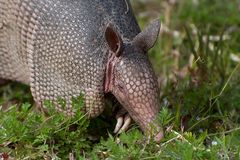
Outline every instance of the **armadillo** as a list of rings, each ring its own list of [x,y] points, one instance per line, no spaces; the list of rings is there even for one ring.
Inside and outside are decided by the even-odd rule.
[[[62,97],[66,102],[66,108],[56,105],[57,110],[70,115],[74,114],[72,107],[72,98],[77,97],[80,93],[84,93],[84,106],[81,110],[91,118],[96,117],[101,114],[104,109],[107,94],[112,94],[118,101],[126,112],[121,112],[116,127],[116,132],[126,128],[129,123],[130,116],[140,127],[147,134],[152,133],[157,141],[163,137],[162,129],[159,123],[155,120],[159,112],[159,91],[156,77],[147,55],[147,51],[154,46],[158,36],[160,28],[160,20],[153,20],[142,32],[140,29],[132,10],[130,2],[126,0],[111,1],[107,0],[0,0],[0,78],[12,80],[21,82],[30,86],[31,92],[34,99],[38,106],[44,107],[44,100],[50,100],[57,103],[58,97]]]

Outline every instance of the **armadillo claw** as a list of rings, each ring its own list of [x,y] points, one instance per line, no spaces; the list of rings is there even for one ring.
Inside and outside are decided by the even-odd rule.
[[[114,133],[117,133],[119,131],[123,124],[123,116],[117,118],[117,123],[114,130]]]
[[[118,134],[119,134],[126,131],[129,127],[131,122],[131,116],[130,118],[129,114],[126,114],[124,118],[124,122],[122,126],[118,132]]]

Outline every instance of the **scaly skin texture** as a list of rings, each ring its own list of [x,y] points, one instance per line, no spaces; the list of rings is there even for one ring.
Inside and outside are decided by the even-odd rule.
[[[141,42],[136,40],[136,45],[131,41],[140,33],[140,29],[133,14],[130,4],[127,0],[112,1],[102,0],[73,0],[69,1],[63,0],[0,0],[0,78],[18,81],[30,85],[31,91],[35,101],[38,105],[43,107],[44,100],[51,100],[56,103],[57,109],[69,115],[75,114],[71,107],[71,101],[72,97],[77,97],[82,92],[85,97],[85,104],[83,111],[90,117],[96,117],[104,110],[104,94],[110,92],[115,96],[132,117],[141,127],[145,131],[149,130],[148,124],[155,119],[159,109],[157,90],[157,82],[146,54],[143,53],[147,51],[137,47]],[[119,52],[122,56],[117,58],[110,50],[115,50],[108,44],[120,43],[113,41],[112,34],[106,30],[109,23],[113,25],[122,42],[123,49]],[[64,111],[57,103],[58,96],[66,99],[67,105]],[[118,90],[118,83],[124,85],[124,94],[129,95],[124,97]],[[113,63],[111,71],[111,75],[106,74],[110,63]],[[110,79],[109,83],[106,84],[106,79]],[[111,56],[114,61],[109,60]],[[150,41],[154,44],[155,40]],[[105,87],[110,88],[107,91]]]

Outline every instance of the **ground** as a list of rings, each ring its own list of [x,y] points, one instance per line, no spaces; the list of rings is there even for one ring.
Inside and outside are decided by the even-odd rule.
[[[48,117],[34,109],[32,100],[28,86],[12,82],[0,87],[0,157],[14,157],[18,159],[132,159],[232,159],[240,159],[240,65],[240,0],[234,0],[151,0],[131,1],[139,23],[142,29],[151,19],[160,18],[162,23],[159,39],[154,48],[150,50],[149,56],[158,77],[161,88],[161,110],[158,117],[165,131],[165,136],[160,144],[147,140],[136,125],[132,126],[130,130],[118,136],[112,133],[115,122],[113,117],[109,116],[108,110],[98,118],[89,121],[80,113],[74,117],[68,118],[61,114],[57,115],[53,108]],[[83,104],[81,96],[74,103],[79,105]],[[52,109],[50,102],[45,103]]]

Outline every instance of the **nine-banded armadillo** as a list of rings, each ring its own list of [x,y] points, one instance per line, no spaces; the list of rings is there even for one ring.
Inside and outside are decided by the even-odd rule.
[[[155,20],[141,32],[136,20],[133,14],[131,6],[128,0],[38,0],[0,0],[0,78],[14,80],[30,85],[31,91],[35,101],[39,106],[43,106],[43,101],[48,100],[57,101],[58,96],[66,100],[67,106],[64,111],[59,107],[56,109],[72,115],[71,102],[72,97],[76,97],[83,92],[85,99],[85,104],[83,111],[90,117],[96,117],[104,110],[104,102],[106,93],[112,93],[128,113],[127,115],[121,114],[117,126],[117,131],[122,125],[122,117],[130,115],[140,126],[145,133],[152,133],[154,129],[155,139],[159,140],[163,135],[159,124],[154,121],[159,111],[158,85],[153,70],[146,53],[154,44],[158,36],[160,25],[159,20]],[[126,128],[125,123],[123,129]]]

